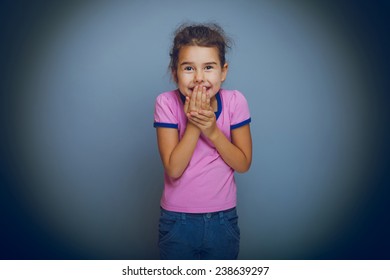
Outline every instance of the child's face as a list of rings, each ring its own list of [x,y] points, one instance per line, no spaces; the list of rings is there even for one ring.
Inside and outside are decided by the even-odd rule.
[[[173,73],[181,93],[187,96],[191,96],[193,90],[196,85],[198,85],[206,87],[206,91],[212,98],[219,91],[222,83],[226,78],[228,68],[227,64],[221,66],[218,49],[214,47],[185,46],[180,49],[177,68],[177,72]]]

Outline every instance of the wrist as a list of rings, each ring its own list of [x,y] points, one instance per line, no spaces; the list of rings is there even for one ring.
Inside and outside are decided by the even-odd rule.
[[[218,127],[214,127],[216,128],[209,134],[208,135],[208,139],[214,144],[218,141],[219,137],[220,137],[222,132],[221,131]]]
[[[188,120],[186,128],[186,132],[195,134],[199,136],[201,133],[200,127],[199,129],[195,124],[194,124],[189,121]]]

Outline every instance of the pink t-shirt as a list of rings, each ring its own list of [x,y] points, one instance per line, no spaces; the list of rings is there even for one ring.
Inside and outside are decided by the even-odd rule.
[[[234,177],[234,170],[226,164],[217,151],[213,144],[201,134],[192,157],[187,167],[180,178],[174,179],[164,173],[164,188],[161,200],[161,207],[170,211],[192,213],[205,213],[225,210],[236,206],[236,185]],[[217,121],[217,125],[229,140],[231,140],[231,130],[247,124],[251,121],[248,105],[244,96],[238,90],[227,90],[221,89],[216,95],[218,106],[218,110],[216,113]],[[187,119],[183,109],[185,98],[178,90],[163,93],[158,96],[155,103],[154,122],[154,127],[166,127],[179,130],[179,140],[183,136],[187,123]]]

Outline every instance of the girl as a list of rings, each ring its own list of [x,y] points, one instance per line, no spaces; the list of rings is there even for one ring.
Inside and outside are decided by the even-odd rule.
[[[216,23],[207,25],[182,25],[176,32],[170,55],[170,69],[174,80],[178,86],[177,90],[162,93],[156,98],[154,122],[157,132],[158,147],[164,168],[164,189],[161,200],[161,213],[159,227],[159,246],[161,259],[236,259],[238,255],[240,234],[237,222],[236,205],[236,186],[233,171],[246,172],[251,165],[252,151],[252,144],[249,124],[251,120],[246,99],[239,91],[221,89],[221,85],[226,78],[228,66],[224,56],[229,43],[222,29]]]

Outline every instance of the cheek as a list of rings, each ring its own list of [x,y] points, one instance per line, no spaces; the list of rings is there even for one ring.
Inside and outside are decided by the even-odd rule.
[[[178,77],[178,80],[180,84],[188,84],[192,82],[193,80],[192,76],[190,75],[182,75]]]
[[[222,78],[224,78],[220,75],[213,75],[212,78],[211,76],[209,81],[212,82],[212,83],[217,85],[221,83],[222,82]]]

